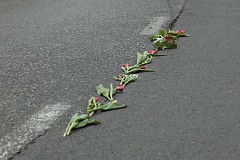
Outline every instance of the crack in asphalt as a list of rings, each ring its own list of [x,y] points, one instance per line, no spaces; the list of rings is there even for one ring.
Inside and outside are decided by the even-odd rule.
[[[170,19],[167,23],[166,21],[166,27],[172,27],[175,22],[176,24],[176,22],[180,15],[183,9],[183,5],[182,8],[180,11],[177,11],[178,8],[180,4],[179,2],[178,7],[173,5],[177,5],[175,4],[178,3],[173,0],[167,0],[170,11],[171,21]],[[12,159],[17,155],[19,154],[24,150],[28,148],[29,148],[30,145],[35,142],[36,139],[44,135],[45,135],[45,134],[47,130],[44,130],[44,133],[37,133],[40,134],[35,137],[36,138],[32,138],[32,140],[27,143],[13,155],[11,159]],[[185,0],[184,3],[185,5]],[[181,0],[177,0],[179,1]]]
[[[173,29],[175,24],[176,23],[178,19],[181,15],[183,11],[187,0],[182,1],[178,0],[167,0],[167,2],[170,12],[170,22],[168,23],[168,27],[169,29]]]

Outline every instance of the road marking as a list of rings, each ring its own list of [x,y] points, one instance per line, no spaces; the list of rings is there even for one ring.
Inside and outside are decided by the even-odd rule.
[[[170,17],[155,17],[150,23],[140,34],[143,35],[152,35],[157,33],[160,29],[164,29],[164,26],[165,28],[170,19]]]
[[[2,160],[6,160],[18,152],[27,144],[40,135],[43,134],[46,129],[50,128],[50,126],[53,122],[57,120],[59,116],[60,116],[68,109],[72,106],[59,103],[52,105],[48,105],[32,116],[23,124],[11,133],[0,139],[0,159]]]

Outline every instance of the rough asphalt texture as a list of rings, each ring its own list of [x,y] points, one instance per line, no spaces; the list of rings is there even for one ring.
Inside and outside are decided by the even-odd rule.
[[[69,118],[67,116],[78,109],[84,110],[88,99],[95,91],[95,86],[100,83],[108,84],[112,82],[111,77],[119,73],[119,65],[126,62],[135,63],[135,52],[151,48],[147,38],[139,35],[141,31],[147,23],[147,19],[159,16],[168,12],[158,13],[157,2],[145,5],[137,2],[131,8],[128,1],[115,2],[115,9],[110,10],[114,3],[99,1],[99,11],[104,6],[107,10],[97,12],[94,4],[89,1],[89,14],[96,14],[93,22],[89,20],[81,21],[79,17],[74,18],[66,15],[67,20],[60,24],[58,19],[52,20],[52,25],[42,27],[44,34],[33,32],[31,34],[38,34],[43,36],[39,43],[45,42],[41,53],[38,45],[33,45],[38,39],[24,41],[23,37],[16,48],[12,48],[15,52],[10,52],[12,63],[8,69],[19,74],[18,69],[23,69],[25,76],[29,73],[29,80],[17,76],[25,86],[36,78],[40,78],[39,83],[47,83],[39,85],[33,93],[37,94],[36,106],[25,107],[22,114],[30,113],[41,107],[44,103],[67,102],[74,106],[65,116],[49,130],[21,153],[13,159],[28,160],[58,159],[62,160],[83,159],[96,160],[100,159],[139,160],[147,159],[170,160],[238,160],[240,156],[240,130],[239,126],[240,122],[240,80],[239,28],[240,2],[236,0],[231,1],[217,0],[189,0],[186,4],[185,10],[174,29],[185,29],[191,34],[190,38],[180,39],[178,49],[163,51],[169,56],[155,58],[149,68],[157,69],[157,73],[145,73],[140,75],[140,80],[128,86],[123,94],[117,94],[116,99],[130,106],[126,109],[102,113],[94,116],[103,123],[98,126],[94,126],[73,132],[69,137],[62,139],[62,133]],[[39,69],[39,75],[34,75],[34,71],[26,69]],[[8,54],[1,54],[1,66],[4,59]],[[79,12],[77,0],[73,7]],[[20,42],[29,46],[21,49]],[[13,87],[11,92],[22,87]],[[63,36],[59,39],[55,39],[53,32],[58,37]],[[49,33],[45,33],[44,27],[48,28]],[[63,14],[67,14],[64,10],[58,10]],[[52,73],[44,67],[53,69]],[[32,68],[27,66],[31,64],[36,66]],[[145,13],[141,11],[148,6]],[[65,29],[63,24],[70,27]],[[26,92],[31,91],[32,85]],[[154,12],[147,12],[151,8]],[[125,14],[118,14],[124,10]],[[11,125],[15,126],[14,120]],[[12,39],[9,43],[17,39]],[[20,57],[20,53],[25,55]],[[83,19],[88,17],[82,16]],[[20,63],[14,64],[15,61]]]
[[[75,144],[68,145],[70,139],[62,141],[62,135],[68,121],[72,113],[80,110],[84,111],[88,100],[90,96],[96,95],[95,86],[101,83],[108,84],[113,81],[112,76],[119,74],[121,64],[127,62],[134,63],[136,52],[152,48],[146,37],[140,36],[140,32],[145,28],[154,17],[165,16],[169,16],[173,19],[183,6],[184,0],[179,0],[174,2],[162,0],[121,0],[117,1],[109,0],[51,0],[36,1],[26,0],[22,1],[16,0],[1,0],[0,3],[0,74],[0,138],[2,138],[25,122],[34,114],[47,105],[63,103],[73,106],[60,120],[57,124],[54,124],[46,137],[53,140],[55,136],[59,142],[61,141],[71,149]],[[124,113],[132,113],[136,111],[127,110],[124,112],[117,111],[111,114],[107,113],[98,118],[105,125],[101,125],[102,130],[86,130],[87,132],[74,132],[94,136],[88,133],[88,131],[93,132],[100,131],[105,136],[110,133],[109,130],[113,124],[112,134],[117,134],[121,128],[117,129],[115,127],[124,127],[126,124],[120,121]],[[39,159],[54,159],[53,154],[49,152],[50,155],[39,156],[34,153],[22,157],[25,153],[16,158],[31,159],[35,156]],[[131,107],[130,100],[126,101],[124,97],[119,97],[119,101],[126,103]],[[72,159],[68,156],[78,156],[69,154],[65,156],[59,155],[62,159]],[[99,156],[87,153],[84,155],[97,158]],[[77,134],[74,135],[82,139],[78,142],[84,144],[84,140]],[[53,144],[63,149],[63,144]],[[102,154],[107,158],[110,154]],[[127,115],[123,120],[130,119]],[[112,135],[118,142],[118,138]],[[130,93],[125,95],[130,97]],[[29,150],[32,146],[33,145],[29,145]],[[81,150],[85,152],[89,150]]]
[[[95,86],[106,81],[111,82],[113,75],[119,72],[119,65],[125,62],[134,61],[135,52],[149,46],[145,38],[140,37],[139,33],[146,26],[153,17],[160,16],[168,16],[170,12],[167,2],[156,0],[150,2],[145,0],[129,2],[125,0],[119,1],[80,0],[36,1],[16,1],[0,1],[0,13],[1,18],[0,29],[1,36],[0,43],[1,84],[0,107],[1,132],[0,137],[9,132],[20,124],[22,119],[27,119],[30,114],[40,110],[42,106],[63,102],[69,103],[77,108],[82,105],[94,92]]]

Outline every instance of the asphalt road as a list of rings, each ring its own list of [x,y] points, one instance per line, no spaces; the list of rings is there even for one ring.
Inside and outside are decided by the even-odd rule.
[[[192,37],[180,39],[178,49],[163,51],[167,56],[155,58],[149,67],[158,70],[154,73],[144,73],[140,75],[140,80],[128,86],[123,94],[119,94],[115,97],[119,102],[128,104],[129,108],[99,114],[94,117],[101,121],[101,125],[88,127],[74,132],[67,138],[61,137],[71,114],[79,110],[84,111],[87,101],[91,95],[95,95],[95,86],[101,83],[106,85],[113,82],[112,76],[118,74],[122,63],[135,63],[135,52],[152,48],[146,36],[139,35],[153,17],[168,16],[174,20],[176,10],[181,3],[158,1],[121,1],[87,1],[83,3],[76,1],[63,1],[56,3],[44,1],[31,3],[25,0],[23,5],[18,4],[17,10],[11,8],[12,3],[5,1],[8,5],[0,10],[0,13],[8,13],[9,16],[1,17],[0,32],[6,39],[1,39],[1,85],[1,121],[4,129],[1,133],[9,133],[32,114],[36,113],[47,105],[62,104],[67,104],[71,106],[50,128],[19,153],[14,156],[13,160],[69,160],[78,159],[97,160],[101,159],[116,160],[238,160],[240,156],[240,80],[239,28],[240,16],[240,1],[236,0],[229,1],[223,0],[188,0],[183,13],[174,26],[175,29],[186,29]],[[176,7],[164,7],[173,5]]]
[[[18,149],[26,148],[14,159],[72,159],[79,156],[89,159],[134,158],[130,152],[139,148],[133,142],[137,142],[141,136],[146,130],[138,128],[145,124],[136,119],[142,119],[145,113],[141,111],[145,108],[138,109],[140,97],[131,97],[134,91],[140,94],[142,90],[138,90],[136,84],[126,90],[126,94],[118,97],[120,101],[129,105],[131,109],[122,110],[99,115],[98,119],[104,123],[96,128],[91,127],[73,133],[69,138],[63,139],[62,134],[72,113],[80,110],[84,111],[89,97],[96,95],[95,88],[99,83],[108,84],[113,81],[112,76],[118,74],[122,63],[134,63],[136,52],[152,48],[146,36],[140,36],[141,32],[154,17],[168,17],[170,21],[166,22],[165,27],[177,17],[184,4],[184,0],[173,1],[157,0],[120,0],[116,1],[110,0],[47,0],[40,1],[24,0],[0,0],[0,117],[0,145],[11,148],[11,144],[17,144],[22,138],[29,139],[38,137],[33,145],[31,141],[24,141]],[[61,114],[58,121],[44,128],[43,124],[35,123],[31,121],[37,113],[46,113],[47,108],[59,107],[68,106]],[[10,150],[4,157],[12,157],[15,152]],[[27,134],[17,138],[18,133],[31,132],[31,136]],[[122,148],[132,137],[131,143],[124,146],[130,149]],[[144,85],[144,75],[139,85]],[[31,126],[32,130],[26,128],[26,123]],[[98,150],[99,145],[106,148]],[[41,115],[43,120],[49,118]],[[118,153],[117,157],[112,153]],[[133,153],[137,155],[143,157],[138,153]],[[10,145],[5,145],[11,141]],[[148,94],[146,98],[152,95]],[[120,143],[115,146],[116,142]]]

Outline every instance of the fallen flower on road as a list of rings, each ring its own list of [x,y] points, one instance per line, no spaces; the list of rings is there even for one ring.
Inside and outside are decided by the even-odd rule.
[[[114,77],[114,79],[120,81],[120,84],[124,86],[125,87],[128,83],[136,81],[138,79],[138,75],[136,74],[128,74],[130,75],[125,74],[121,74],[117,77]]]
[[[68,125],[64,133],[64,137],[68,136],[72,130],[73,129],[75,129],[83,127],[90,125],[95,125],[100,124],[100,122],[94,119],[90,119],[90,116],[87,114],[82,114],[80,115],[79,113],[75,113],[68,124]]]
[[[116,92],[117,90],[113,88],[113,86],[114,85],[110,84],[110,88],[109,89],[105,88],[101,83],[100,85],[96,87],[97,91],[97,93],[98,95],[106,97],[109,101],[113,101],[113,95],[117,93]]]
[[[73,128],[74,129],[84,127],[90,125],[96,125],[101,123],[94,119],[89,118],[98,111],[108,111],[117,109],[126,108],[128,105],[118,105],[116,100],[113,100],[113,96],[117,93],[122,92],[127,84],[135,81],[138,79],[138,75],[132,73],[145,72],[156,72],[153,70],[149,70],[146,65],[152,61],[153,56],[162,56],[156,51],[159,49],[166,49],[177,48],[177,40],[181,37],[189,37],[185,30],[179,30],[175,31],[169,30],[160,30],[157,34],[153,35],[149,38],[154,43],[153,45],[157,50],[149,50],[142,53],[137,53],[137,61],[135,65],[123,64],[121,68],[124,72],[124,74],[119,74],[118,77],[114,77],[115,80],[120,81],[120,82],[115,89],[111,83],[110,88],[106,88],[101,84],[96,87],[97,94],[106,98],[111,102],[104,105],[99,103],[100,99],[99,97],[92,97],[89,99],[86,114],[75,113],[68,124],[66,129],[64,133],[64,137],[68,136]]]

